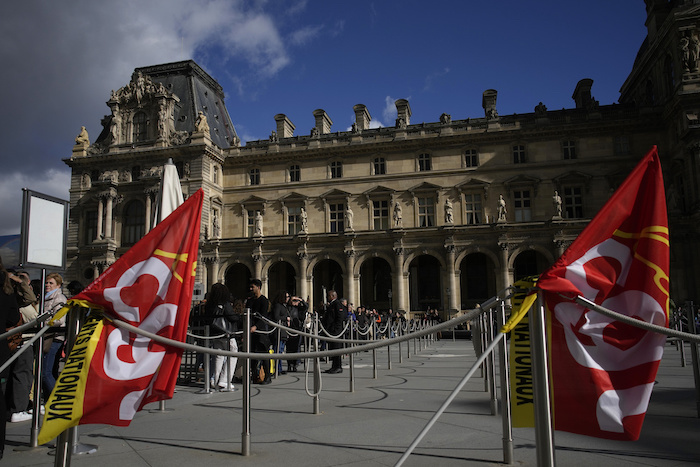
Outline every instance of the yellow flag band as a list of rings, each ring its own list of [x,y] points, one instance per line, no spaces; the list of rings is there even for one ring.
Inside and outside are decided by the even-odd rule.
[[[517,292],[514,296],[512,300],[513,305],[512,309],[512,313],[509,319],[501,329],[500,333],[508,333],[522,320],[536,300],[537,296],[535,293],[526,296],[524,292]],[[529,277],[515,282],[514,286],[518,289],[528,290],[535,286],[536,282],[536,277]]]

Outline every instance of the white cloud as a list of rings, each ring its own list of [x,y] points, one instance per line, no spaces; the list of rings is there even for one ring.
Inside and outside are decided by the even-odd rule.
[[[396,99],[386,95],[385,100],[385,106],[382,112],[382,116],[384,121],[390,122],[394,122],[397,117],[397,110],[395,104]]]

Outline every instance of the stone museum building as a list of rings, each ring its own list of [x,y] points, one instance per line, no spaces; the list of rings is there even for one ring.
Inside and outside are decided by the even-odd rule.
[[[547,96],[533,96],[533,112],[499,116],[497,90],[473,90],[483,94],[482,115],[459,115],[459,109],[447,109],[432,122],[413,122],[410,101],[397,99],[395,126],[371,128],[372,110],[359,103],[353,107],[356,120],[349,131],[334,129],[332,116],[318,108],[305,122],[292,122],[283,112],[270,117],[270,138],[241,144],[227,110],[222,87],[192,60],[135,69],[131,79],[108,97],[102,132],[93,142],[80,136],[66,162],[72,169],[67,277],[89,281],[96,277],[151,229],[163,165],[171,158],[177,166],[185,197],[202,187],[205,192],[197,280],[208,288],[214,282],[224,282],[236,297],[246,296],[248,279],[260,278],[269,297],[284,288],[319,305],[325,289],[334,289],[353,304],[418,313],[436,307],[445,318],[478,304],[521,277],[542,272],[566,249],[650,148],[657,144],[664,169],[671,238],[671,297],[678,303],[699,298],[700,158],[700,6],[694,1],[646,0],[648,32],[626,81],[621,84],[619,103],[598,103],[591,78],[572,83],[572,107],[555,111],[547,108]]]

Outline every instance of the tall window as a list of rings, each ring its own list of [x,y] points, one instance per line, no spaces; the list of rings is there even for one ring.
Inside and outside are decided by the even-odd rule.
[[[344,231],[344,217],[345,207],[344,203],[337,203],[335,204],[329,204],[329,218],[330,222],[329,229],[331,233],[336,233]]]
[[[515,145],[512,147],[513,155],[513,160],[515,164],[518,164],[527,162],[526,155],[525,146],[523,145]]]
[[[85,213],[84,236],[84,244],[90,244],[95,240],[97,236],[97,221],[98,223],[97,215],[97,211],[89,211]]]
[[[470,149],[465,151],[465,167],[478,167],[479,163],[478,158],[478,154],[476,150],[474,149]]]
[[[253,210],[247,210],[247,237],[253,237],[254,233],[255,223],[255,211]]]
[[[465,194],[466,224],[480,224],[482,217],[482,202],[480,194]]]
[[[514,200],[515,222],[525,222],[531,220],[531,199],[530,190],[518,190],[513,192],[514,196]]]
[[[563,157],[566,160],[571,160],[577,158],[575,141],[571,140],[567,140],[562,143]]]
[[[381,157],[378,157],[373,160],[373,174],[376,175],[382,175],[386,174],[386,164],[385,159]]]
[[[122,237],[121,242],[122,246],[128,246],[133,245],[143,237],[145,230],[145,209],[143,204],[139,201],[133,200],[125,207],[122,231]]]
[[[579,186],[563,187],[563,198],[564,210],[566,214],[566,218],[583,218],[583,199],[582,188]]]
[[[289,167],[289,181],[292,182],[298,182],[301,180],[300,171],[300,166],[294,164]]]
[[[435,225],[435,218],[434,197],[418,197],[418,216],[419,226],[424,227],[429,227]]]
[[[430,154],[429,154],[423,153],[425,154],[420,154],[418,157],[418,165],[419,171],[430,171],[431,169],[431,158]]]
[[[330,177],[333,178],[342,178],[342,163],[338,161],[332,161],[330,164]]]
[[[389,228],[389,204],[388,200],[378,200],[373,202],[373,210],[374,230],[384,230]]]
[[[250,185],[259,185],[260,183],[260,169],[256,168],[250,169],[249,176]]]
[[[301,230],[301,207],[287,207],[287,219],[288,235],[294,235],[298,234]]]
[[[133,120],[133,132],[132,134],[133,138],[133,142],[139,142],[147,140],[147,120],[145,112],[139,112],[134,115]]]

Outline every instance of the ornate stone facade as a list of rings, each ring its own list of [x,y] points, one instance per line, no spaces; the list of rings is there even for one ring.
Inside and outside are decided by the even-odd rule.
[[[498,115],[496,89],[483,92],[484,116],[459,118],[456,110],[436,116],[436,122],[412,124],[409,101],[396,100],[397,118],[393,127],[370,128],[370,110],[360,103],[354,107],[356,119],[350,131],[331,132],[332,120],[321,108],[312,113],[314,125],[308,135],[294,135],[295,125],[283,114],[275,115],[271,137],[241,146],[228,116],[216,115],[211,108],[225,108],[221,88],[192,61],[137,69],[130,83],[112,94],[103,132],[94,143],[77,143],[67,163],[72,169],[69,277],[92,278],[149,230],[162,166],[169,157],[178,165],[185,194],[205,188],[199,280],[207,284],[224,281],[236,297],[247,294],[247,279],[259,276],[269,297],[284,288],[310,300],[313,307],[321,302],[324,289],[333,288],[352,303],[417,312],[436,307],[446,316],[475,305],[524,275],[537,274],[553,262],[577,236],[652,144],[659,147],[666,179],[672,247],[671,296],[677,301],[696,300],[700,282],[694,267],[700,261],[698,235],[700,211],[700,79],[692,46],[699,36],[700,14],[692,2],[647,1],[649,34],[622,89],[619,104],[601,104],[592,96],[593,80],[583,79],[574,87],[572,108],[550,111],[543,95],[532,113]],[[180,83],[183,78],[207,90],[217,103],[200,101]]]

